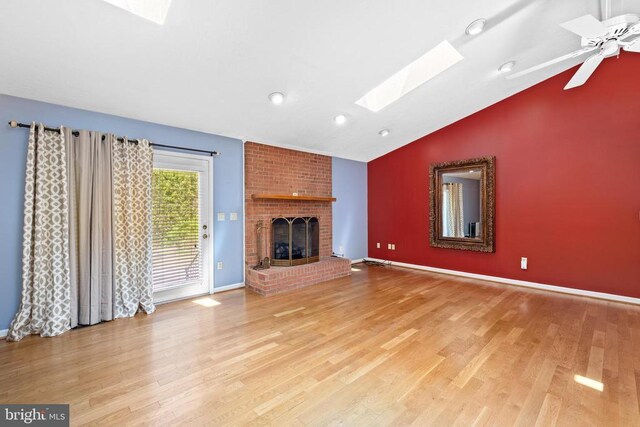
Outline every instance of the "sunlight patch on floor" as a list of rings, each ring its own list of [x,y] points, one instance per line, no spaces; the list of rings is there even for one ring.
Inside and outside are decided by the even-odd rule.
[[[602,392],[604,387],[603,383],[597,381],[586,377],[581,376],[576,374],[573,379],[578,383],[599,391]]]
[[[206,307],[212,307],[220,305],[221,303],[209,297],[204,297],[192,301],[193,303]]]

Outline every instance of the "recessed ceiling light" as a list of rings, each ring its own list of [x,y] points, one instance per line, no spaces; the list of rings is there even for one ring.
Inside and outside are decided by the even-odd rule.
[[[384,129],[379,132],[379,135],[383,137],[387,136],[390,132],[389,129]]]
[[[510,61],[503,64],[499,67],[499,71],[503,73],[507,73],[511,71],[515,65],[515,61]]]
[[[104,1],[138,16],[156,23],[160,25],[163,25],[172,0],[104,0]]]
[[[486,21],[485,19],[476,19],[468,25],[465,31],[466,34],[471,35],[476,35],[482,32]]]
[[[414,89],[428,81],[463,59],[463,57],[446,39],[422,56],[399,71],[370,91],[355,103],[373,112],[377,112],[394,102]]]
[[[341,114],[334,117],[334,122],[339,125],[341,125],[345,123],[346,121],[346,116]]]
[[[274,92],[269,95],[269,98],[272,103],[278,105],[282,104],[284,100],[284,94],[280,92]]]

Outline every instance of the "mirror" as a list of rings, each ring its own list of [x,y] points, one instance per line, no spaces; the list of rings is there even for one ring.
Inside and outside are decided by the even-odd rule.
[[[432,247],[490,252],[494,252],[494,185],[494,157],[479,158],[433,164],[430,167],[430,243]]]

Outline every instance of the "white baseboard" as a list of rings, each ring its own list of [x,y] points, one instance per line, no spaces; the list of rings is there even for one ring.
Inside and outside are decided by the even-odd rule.
[[[351,264],[355,264],[360,263],[364,261],[364,258],[359,258],[361,259],[355,259],[351,260]]]
[[[239,283],[237,283],[223,286],[217,287],[214,286],[213,291],[213,293],[215,293],[232,290],[235,289],[243,288],[245,285],[244,281]]]
[[[595,298],[613,301],[640,305],[640,298],[631,297],[612,294],[585,290],[539,283],[499,277],[459,271],[419,265],[385,260],[373,258],[365,258],[368,260],[380,262],[395,266],[452,275],[477,279],[538,289],[543,290],[568,294]]]
[[[0,338],[2,338],[6,337],[8,333],[8,329],[2,329],[4,330],[0,330]]]

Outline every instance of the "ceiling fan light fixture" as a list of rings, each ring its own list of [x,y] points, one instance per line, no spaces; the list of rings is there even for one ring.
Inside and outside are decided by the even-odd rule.
[[[609,40],[602,44],[601,49],[602,54],[606,56],[610,56],[618,54],[619,50],[619,46],[617,41],[615,40]]]
[[[512,70],[515,65],[515,61],[508,61],[500,66],[498,70],[502,73],[507,73],[512,71]]]
[[[465,30],[465,33],[468,35],[474,36],[482,32],[484,28],[486,21],[485,19],[481,18],[475,20],[468,25]]]

